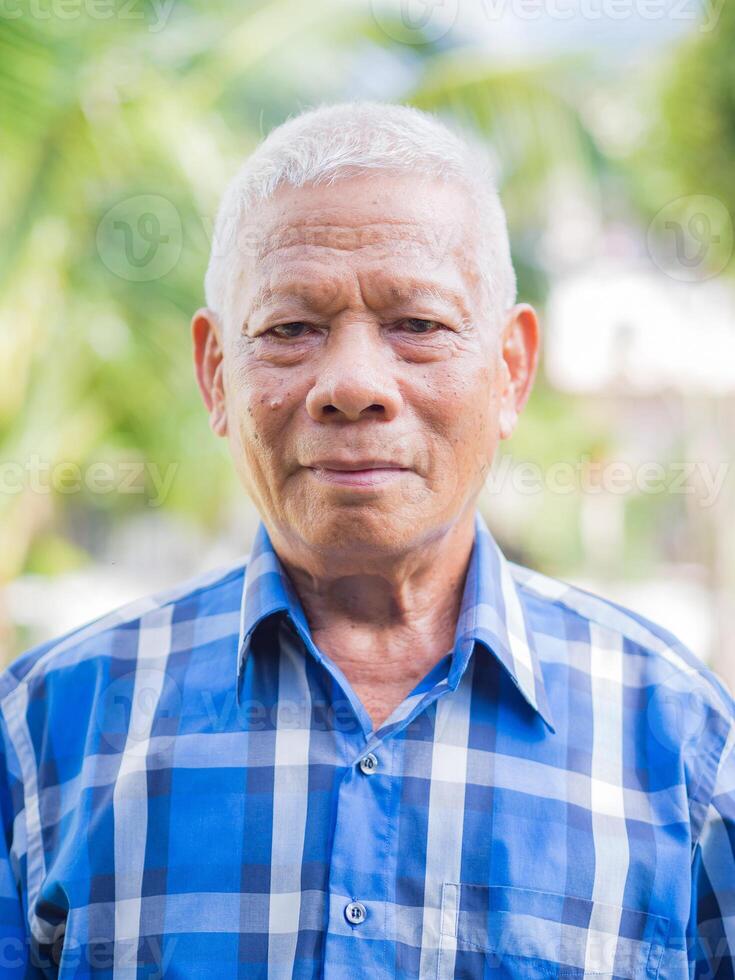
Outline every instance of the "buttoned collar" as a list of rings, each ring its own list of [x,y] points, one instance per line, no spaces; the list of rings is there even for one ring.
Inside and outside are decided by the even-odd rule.
[[[511,563],[506,559],[479,512],[475,520],[475,539],[465,584],[455,638],[455,656],[449,675],[450,686],[457,684],[477,643],[497,658],[529,705],[539,713],[550,730],[554,728],[534,634],[519,586],[513,577]],[[277,613],[285,613],[309,648],[322,659],[313,643],[304,610],[290,580],[276,554],[263,523],[258,528],[245,572],[240,615],[236,684],[239,699],[240,677],[250,651],[251,640],[258,625]]]

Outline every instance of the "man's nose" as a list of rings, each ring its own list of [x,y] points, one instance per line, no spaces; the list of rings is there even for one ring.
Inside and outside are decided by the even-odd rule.
[[[311,417],[317,421],[356,421],[370,417],[386,420],[394,418],[400,410],[402,399],[393,371],[394,366],[390,352],[384,349],[385,342],[368,325],[344,325],[339,331],[340,336],[330,336],[318,376],[307,397],[306,406]]]

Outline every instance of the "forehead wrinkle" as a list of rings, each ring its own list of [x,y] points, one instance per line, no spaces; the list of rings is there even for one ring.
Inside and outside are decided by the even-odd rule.
[[[315,248],[338,252],[353,252],[372,247],[388,247],[391,239],[384,235],[386,226],[390,225],[392,229],[403,229],[399,241],[425,245],[435,248],[437,236],[431,234],[418,223],[385,220],[373,223],[362,223],[358,225],[327,225],[291,226],[287,229],[268,236],[264,242],[258,246],[255,256],[255,261],[263,261],[277,251],[286,252],[291,249],[304,249]]]

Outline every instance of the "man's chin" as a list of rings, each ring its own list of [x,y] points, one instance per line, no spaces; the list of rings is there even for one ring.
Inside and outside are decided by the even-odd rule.
[[[414,511],[397,507],[376,506],[376,502],[365,499],[359,504],[351,501],[344,506],[334,506],[309,516],[309,520],[295,522],[292,526],[293,531],[297,528],[304,544],[316,553],[328,553],[334,555],[335,559],[353,556],[363,560],[370,555],[387,558],[415,547],[422,540],[425,521]]]

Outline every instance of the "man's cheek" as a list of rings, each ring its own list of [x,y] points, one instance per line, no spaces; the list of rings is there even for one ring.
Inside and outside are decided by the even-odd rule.
[[[486,407],[479,408],[475,405],[467,408],[465,416],[467,427],[458,436],[455,444],[457,452],[456,465],[457,473],[461,474],[467,484],[473,486],[478,482],[482,483],[488,474],[497,443],[494,433],[494,423]]]

